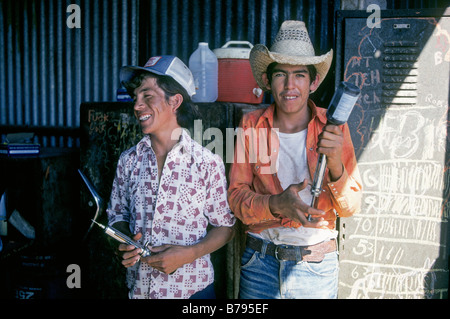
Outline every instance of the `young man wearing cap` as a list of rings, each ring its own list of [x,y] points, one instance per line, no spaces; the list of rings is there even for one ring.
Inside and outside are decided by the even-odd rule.
[[[119,253],[123,258],[122,264],[127,268],[127,280],[130,298],[214,298],[214,273],[209,254],[223,246],[232,238],[234,219],[227,202],[225,170],[221,158],[195,142],[182,127],[190,124],[194,107],[189,98],[195,93],[192,74],[185,64],[176,57],[170,56],[152,57],[144,67],[122,67],[120,74],[121,81],[134,99],[134,112],[145,135],[137,145],[121,154],[107,211],[110,224],[141,242],[150,244],[152,255],[141,258],[139,249],[122,244],[118,247]],[[213,226],[207,233],[208,224]]]
[[[318,108],[308,96],[317,89],[327,73],[332,61],[332,51],[316,57],[304,23],[300,21],[284,21],[270,50],[263,45],[254,46],[249,56],[254,76],[261,88],[272,93],[274,103],[267,108],[244,114],[240,126],[246,134],[238,135],[234,162],[231,167],[228,197],[231,209],[247,228],[247,245],[242,260],[240,284],[240,298],[336,298],[338,268],[336,218],[350,216],[360,210],[361,184],[353,147],[347,125],[341,126],[327,125],[326,110]],[[326,154],[328,167],[323,190],[316,207],[311,207],[310,181],[314,175],[319,153]],[[259,149],[268,149],[267,157],[254,153]],[[308,214],[313,217],[310,222],[307,218]],[[244,160],[238,154],[244,154]]]

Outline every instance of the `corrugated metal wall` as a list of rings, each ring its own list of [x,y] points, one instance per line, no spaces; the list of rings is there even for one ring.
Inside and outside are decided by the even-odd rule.
[[[388,0],[387,3],[387,9],[412,9],[433,8],[443,8],[448,6],[449,5],[448,0]]]
[[[137,63],[138,55],[138,2],[131,0],[73,0],[67,1],[55,0],[51,1],[27,0],[2,0],[0,4],[0,46],[0,126],[16,126],[16,129],[8,127],[9,131],[30,129],[42,134],[69,135],[76,135],[76,130],[79,126],[79,104],[84,101],[110,101],[114,99],[118,83],[118,70],[120,65]],[[77,139],[50,136],[38,140],[45,146],[77,146]],[[81,28],[69,28],[66,21],[73,22],[71,15],[78,12],[67,9],[72,3],[79,6]]]
[[[317,44],[318,51],[325,52],[332,46],[333,24],[328,22],[333,20],[334,10],[339,6],[332,1],[196,0],[146,1],[124,0],[0,0],[0,43],[4,44],[0,50],[0,125],[3,131],[33,130],[42,134],[54,134],[54,137],[45,137],[38,140],[45,146],[77,146],[78,141],[57,135],[76,135],[79,124],[79,104],[84,101],[114,101],[118,83],[118,71],[121,65],[132,64],[144,64],[148,57],[159,54],[176,54],[186,63],[200,41],[210,42],[210,49],[218,48],[230,40],[246,40],[252,43],[271,43],[282,21],[288,19],[300,19],[306,21],[309,26],[311,37]],[[80,7],[81,28],[69,28],[65,22],[75,12],[67,9],[72,3]]]
[[[164,1],[153,0],[142,2],[141,15],[141,39],[140,64],[144,64],[148,57],[161,54],[175,54],[188,64],[190,54],[197,48],[199,42],[208,42],[211,50],[219,48],[231,40],[239,40],[248,41],[253,44],[262,43],[270,47],[283,21],[292,19],[305,21],[317,54],[327,53],[333,47],[334,35],[334,21],[335,11],[340,8],[340,0],[329,1],[325,0],[304,1],[292,0],[277,1],[263,0],[173,0]],[[317,102],[331,100],[331,93],[321,88],[316,93]],[[333,80],[333,75],[329,75],[327,81]],[[271,102],[267,97],[265,102]],[[330,82],[333,87],[334,83]]]
[[[309,29],[310,35],[318,51],[327,52],[332,44],[334,10],[339,8],[339,1],[302,1],[288,0],[282,1],[248,0],[175,0],[163,1],[153,0],[143,3],[141,14],[143,42],[143,53],[148,52],[148,56],[159,54],[174,54],[179,56],[183,61],[187,62],[190,55],[201,41],[208,42],[211,50],[220,47],[230,40],[243,40],[251,42],[252,44],[261,43],[270,45],[275,37],[282,22],[291,19],[305,21]],[[145,63],[146,56],[141,56],[141,63]]]
[[[334,23],[335,11],[340,8],[341,0],[327,1],[273,0],[81,0],[0,0],[0,64],[0,134],[9,131],[32,130],[48,137],[38,139],[44,146],[78,146],[77,131],[79,124],[79,104],[85,101],[114,101],[119,83],[118,74],[120,66],[128,64],[143,64],[151,55],[168,54],[178,55],[185,63],[200,41],[207,41],[212,49],[220,47],[230,40],[246,40],[253,44],[262,43],[270,46],[282,22],[288,19],[297,19],[305,21],[318,54],[326,53],[334,44]],[[75,12],[67,9],[72,3],[79,6],[81,28],[69,28],[65,22]],[[328,90],[315,92],[316,98],[325,105],[331,94]],[[423,1],[407,1],[408,8],[425,6]],[[396,1],[388,1],[387,9],[404,8]],[[440,0],[433,0],[426,7],[439,6]],[[332,74],[325,79],[334,85]]]

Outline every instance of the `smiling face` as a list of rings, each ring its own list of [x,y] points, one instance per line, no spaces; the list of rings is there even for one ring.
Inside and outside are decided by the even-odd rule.
[[[134,90],[134,113],[140,124],[143,134],[156,134],[167,129],[172,129],[173,125],[177,125],[176,116],[175,111],[179,105],[176,100],[180,96],[179,94],[168,98],[166,98],[165,92],[158,86],[156,78],[148,76],[142,80],[141,85]]]
[[[271,73],[271,78],[269,82],[266,72],[263,76],[263,80],[266,84],[266,86],[272,93],[278,112],[289,114],[301,112],[307,110],[307,102],[311,91],[316,89],[318,85],[318,76],[312,82],[310,76],[307,66],[299,66],[284,64],[276,64]]]

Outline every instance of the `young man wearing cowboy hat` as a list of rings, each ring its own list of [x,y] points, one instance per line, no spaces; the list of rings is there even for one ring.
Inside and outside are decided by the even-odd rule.
[[[118,246],[118,254],[123,258],[122,263],[127,269],[127,281],[130,298],[140,299],[193,298],[210,299],[214,297],[214,271],[209,254],[221,247],[232,238],[235,219],[227,205],[226,191],[227,183],[222,159],[194,141],[182,127],[187,127],[194,108],[190,98],[195,92],[193,77],[187,66],[179,58],[172,56],[151,57],[144,67],[128,66],[121,68],[120,80],[134,99],[134,112],[144,136],[137,145],[122,153],[119,159],[107,212],[110,224],[142,243],[149,242],[152,254],[147,257],[139,256],[140,249],[122,244]]]
[[[244,115],[240,125],[244,132],[250,132],[238,137],[234,161],[230,171],[230,182],[228,197],[231,209],[247,228],[247,246],[242,259],[240,286],[240,298],[337,298],[338,270],[336,218],[350,216],[360,210],[361,194],[362,189],[354,151],[347,124],[340,127],[327,124],[326,109],[319,109],[308,96],[317,89],[328,72],[332,59],[332,50],[323,56],[316,56],[304,23],[300,21],[284,21],[270,50],[263,45],[255,45],[250,54],[250,62],[254,76],[261,88],[272,93],[274,103],[267,108],[255,111]],[[316,207],[308,207],[311,202],[310,183],[314,175],[319,153],[326,154],[328,167],[323,190]],[[259,156],[251,153],[263,147],[269,150],[269,159]],[[239,160],[238,153],[245,154],[245,161]],[[257,130],[263,130],[268,134],[259,134]],[[312,220],[308,222],[307,215],[312,215]]]

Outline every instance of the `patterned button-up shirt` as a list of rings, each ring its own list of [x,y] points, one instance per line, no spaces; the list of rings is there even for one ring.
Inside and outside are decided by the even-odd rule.
[[[158,180],[158,168],[155,154],[151,146],[150,136],[146,135],[137,145],[122,153],[118,162],[107,212],[110,225],[120,221],[128,222],[133,233],[142,232],[141,242],[149,241],[152,246],[159,246],[164,244],[183,245],[194,245],[206,236],[208,222],[213,226],[232,226],[236,221],[227,203],[227,186],[224,165],[220,157],[214,154],[193,140],[184,129],[179,141],[168,154],[161,175],[160,183]],[[162,273],[142,261],[127,269],[127,283],[130,290],[129,294],[130,298],[187,298],[211,284],[214,279],[213,265],[208,254],[178,269],[170,275]]]

